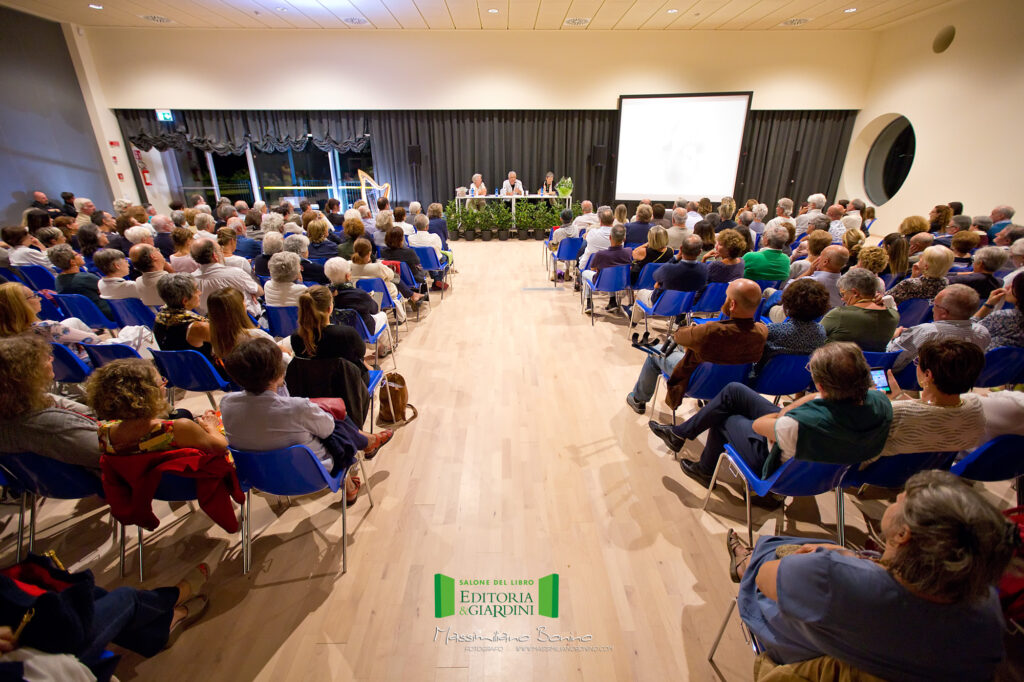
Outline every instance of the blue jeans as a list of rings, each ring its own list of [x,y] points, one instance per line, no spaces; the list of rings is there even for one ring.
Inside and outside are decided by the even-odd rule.
[[[87,665],[96,663],[106,647],[112,642],[147,657],[155,655],[166,646],[175,603],[179,596],[178,587],[164,587],[153,590],[140,590],[129,587],[120,587],[110,592],[97,587],[94,590],[94,614],[90,642],[79,657]]]
[[[677,363],[682,360],[685,350],[678,348],[667,357],[651,355],[647,356],[631,395],[637,402],[644,403],[650,401],[653,397],[658,378],[662,372],[670,375]]]
[[[724,387],[719,394],[685,422],[672,428],[677,436],[692,439],[706,431],[707,440],[697,467],[705,474],[712,475],[720,454],[724,451],[724,445],[728,442],[755,472],[761,472],[769,453],[766,437],[754,433],[752,427],[753,421],[759,417],[778,412],[779,408],[746,385],[733,382]]]

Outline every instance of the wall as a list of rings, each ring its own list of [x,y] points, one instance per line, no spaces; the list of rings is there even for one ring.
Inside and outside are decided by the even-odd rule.
[[[860,109],[866,89],[875,39],[874,33],[785,31],[739,33],[590,31],[254,31],[94,28],[85,30],[108,108],[279,109],[616,109],[619,94],[753,90],[755,109]]]
[[[77,195],[92,198],[100,207],[111,208],[112,197],[95,137],[60,25],[0,6],[0,92],[6,93],[0,101],[0,184],[4,189],[0,202],[0,211],[5,224],[20,224],[22,212],[33,201],[31,193],[38,188],[59,204],[61,191],[71,191]]]
[[[864,162],[872,142],[886,122],[899,113],[909,118],[916,135],[916,155],[907,180],[898,192],[878,210],[880,232],[894,231],[905,216],[926,215],[934,204],[962,200],[969,215],[988,214],[995,205],[1007,203],[1018,208],[1018,223],[1024,209],[1024,184],[1021,171],[1024,143],[1020,120],[1024,97],[1024,4],[1019,0],[971,0],[880,32],[870,81],[855,128],[840,184],[839,196],[865,196],[863,185]],[[956,26],[955,40],[944,53],[934,54],[931,43],[937,32],[946,25]]]

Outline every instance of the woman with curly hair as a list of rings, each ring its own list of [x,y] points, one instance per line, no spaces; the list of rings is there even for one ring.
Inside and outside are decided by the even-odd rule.
[[[718,231],[736,227],[736,222],[732,219],[736,212],[736,201],[731,197],[727,196],[722,198],[719,206],[718,213],[721,218],[721,222],[716,230]]]
[[[898,229],[899,234],[908,240],[915,234],[923,232],[928,232],[929,226],[928,222],[923,216],[909,216],[902,221]]]
[[[774,322],[768,325],[768,334],[761,359],[755,367],[754,372],[755,376],[771,357],[781,354],[809,355],[826,343],[826,332],[819,320],[828,312],[830,304],[828,291],[822,284],[809,278],[805,277],[794,280],[783,290],[781,304],[787,319],[781,322]]]
[[[704,197],[699,200],[698,204],[697,211],[702,217],[706,217],[714,211],[713,206],[709,198]]]
[[[953,209],[947,205],[936,205],[931,211],[929,215],[929,223],[928,230],[929,232],[942,234],[952,219],[953,215]]]
[[[365,227],[362,221],[359,211],[354,209],[347,209],[345,213],[342,227],[346,240],[337,247],[337,255],[351,261],[355,243],[359,239],[365,236]]]
[[[707,269],[708,283],[729,282],[743,276],[744,268],[744,262],[742,256],[747,246],[746,241],[740,233],[733,229],[727,229],[718,233],[715,238],[716,245],[714,249],[705,254],[704,259],[715,258],[708,263]]]

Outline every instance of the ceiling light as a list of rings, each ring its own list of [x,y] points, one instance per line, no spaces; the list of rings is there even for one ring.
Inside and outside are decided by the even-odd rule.
[[[174,22],[170,19],[161,15],[141,15],[139,17],[151,22],[162,24],[172,23]]]
[[[845,14],[846,13],[855,13],[857,10],[858,9],[854,7],[852,8],[847,8],[843,10]]]
[[[585,26],[589,24],[592,18],[584,17],[569,17],[564,20],[564,25],[571,26]]]
[[[673,14],[678,13],[678,9],[670,9],[666,11],[668,12],[666,13]]]
[[[792,18],[780,23],[781,26],[799,26],[807,23],[811,20],[808,18]]]
[[[491,8],[486,11],[491,14],[496,14],[500,11],[499,10],[495,8]]]
[[[275,7],[275,10],[279,12],[286,12],[288,11],[287,8],[283,7]]]
[[[345,24],[354,25],[362,25],[367,24],[367,20],[360,17],[350,17],[342,19]]]
[[[103,9],[103,5],[93,4],[89,4],[88,7],[92,9],[98,10],[102,10]]]

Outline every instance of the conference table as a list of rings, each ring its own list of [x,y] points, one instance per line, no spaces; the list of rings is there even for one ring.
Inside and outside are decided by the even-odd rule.
[[[487,195],[462,196],[456,195],[455,199],[457,203],[461,202],[460,208],[467,208],[470,201],[482,200],[487,201],[502,200],[511,202],[511,210],[513,217],[515,214],[516,202],[522,200],[556,200],[565,202],[565,208],[572,208],[572,195],[562,196],[555,194],[532,194],[510,195],[503,195],[485,194]]]

